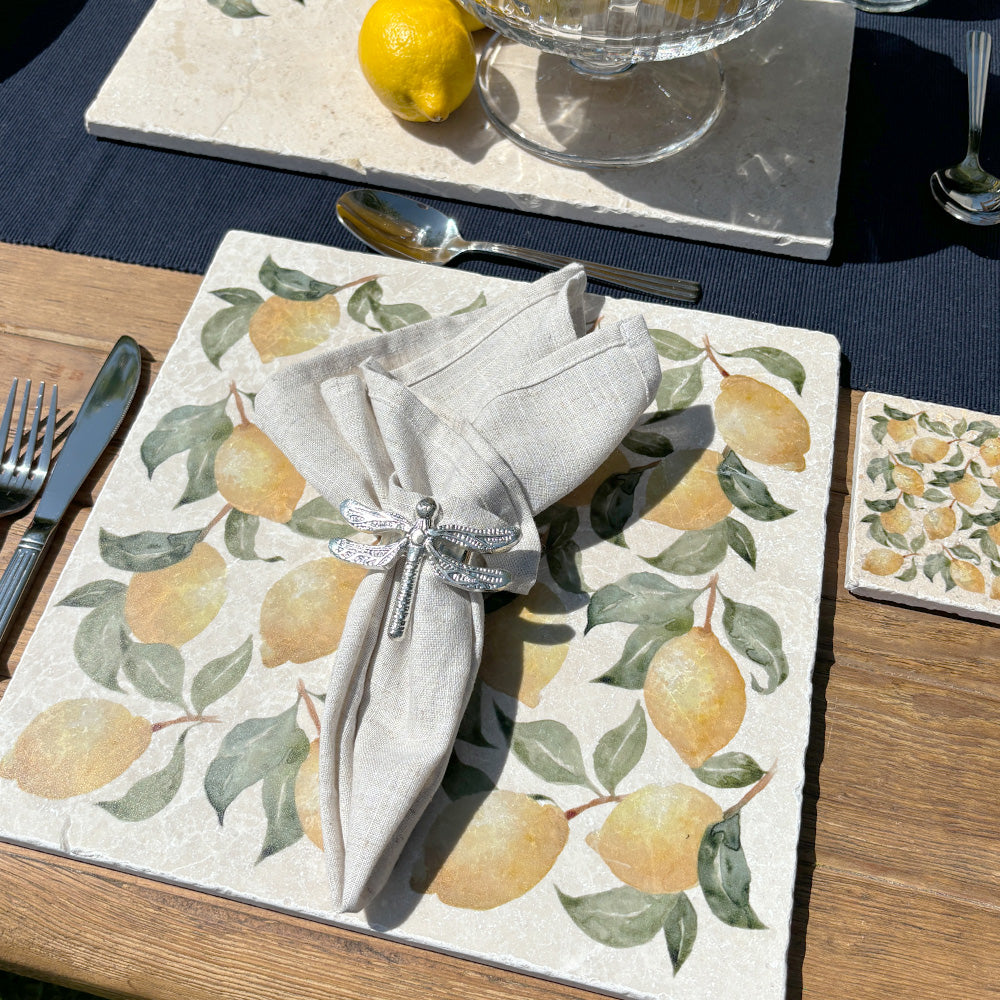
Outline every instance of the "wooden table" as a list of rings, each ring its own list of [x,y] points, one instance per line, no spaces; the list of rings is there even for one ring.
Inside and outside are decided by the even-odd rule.
[[[795,906],[788,995],[792,998],[982,1000],[1000,995],[1000,839],[996,820],[1000,791],[1000,634],[994,626],[855,598],[843,589],[849,482],[857,393],[843,392],[838,426]],[[453,998],[540,1000],[593,997],[589,993],[50,855],[0,844],[0,967],[109,996],[196,1000],[327,1000],[331,998]],[[115,339],[128,332],[145,347],[147,389],[197,290],[199,277],[0,244],[0,387],[16,375],[58,381],[61,411],[76,410]],[[50,550],[21,617],[21,633],[0,659],[0,697],[4,692],[3,664],[13,671],[111,462],[113,447],[86,483]],[[29,517],[5,527],[0,560],[6,563]]]

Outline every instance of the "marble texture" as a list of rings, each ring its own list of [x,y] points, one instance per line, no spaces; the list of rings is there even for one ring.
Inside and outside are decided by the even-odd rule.
[[[537,159],[501,137],[487,122],[474,95],[447,122],[434,126],[400,122],[379,104],[357,69],[354,39],[369,4],[269,1],[258,6],[269,16],[234,20],[200,0],[158,0],[86,112],[86,126],[93,135],[234,159],[543,214],[814,259],[827,258],[832,245],[854,24],[854,9],[838,0],[786,0],[760,27],[719,49],[726,71],[727,97],[721,117],[702,141],[659,164],[624,170],[573,170]]]
[[[966,617],[1000,622],[1000,435],[1000,417],[953,407],[870,392],[861,399],[857,424],[845,587],[857,595],[954,613]]]
[[[627,468],[636,510],[616,523],[622,504],[599,503],[596,480],[549,512],[549,549],[538,578],[558,602],[547,614],[541,649],[566,654],[532,694],[491,674],[477,686],[446,781],[407,845],[386,889],[364,914],[335,917],[330,913],[322,854],[309,836],[307,748],[316,737],[315,700],[326,688],[331,656],[264,666],[264,641],[275,637],[261,610],[273,588],[289,573],[323,557],[336,522],[307,487],[287,524],[229,509],[207,470],[236,425],[253,419],[252,395],[288,355],[262,360],[277,348],[319,351],[331,341],[357,340],[402,321],[493,302],[518,283],[384,259],[374,280],[370,256],[236,231],[225,238],[127,438],[0,706],[0,835],[5,839],[625,997],[709,1000],[738,980],[743,1000],[784,998],[838,390],[839,344],[829,335],[609,297],[590,302],[596,322],[644,314],[665,369],[656,405],[611,460]],[[481,911],[413,889],[427,840],[442,814],[482,789],[496,788],[526,809],[543,807],[567,837],[552,866],[502,904]],[[718,637],[747,705],[735,734],[696,773],[654,725],[635,647],[652,626],[687,635],[693,625]],[[646,787],[683,784],[739,818],[700,843],[708,853],[689,889],[667,897],[625,885],[588,842],[622,799]],[[657,506],[655,474],[673,454],[685,469],[706,449],[725,457],[734,499],[716,502],[713,524],[695,529],[671,527]],[[189,619],[177,589],[141,614],[129,589],[163,563],[174,571],[193,543],[211,547],[219,556],[194,608],[210,604],[224,580],[222,607],[192,635],[148,635],[149,621]],[[734,377],[768,388],[774,427],[794,427],[791,456],[759,451],[751,440],[730,453],[714,413]],[[88,701],[89,723],[65,740],[66,702]],[[459,882],[479,892],[494,876],[493,862]],[[53,773],[74,775],[69,788],[45,785]],[[44,716],[49,736],[28,744]],[[501,619],[487,614],[487,646]],[[309,638],[325,620],[292,631]],[[70,766],[89,744],[85,768]]]

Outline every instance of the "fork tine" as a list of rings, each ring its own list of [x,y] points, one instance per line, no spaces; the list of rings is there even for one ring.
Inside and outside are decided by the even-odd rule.
[[[17,470],[19,474],[14,485],[18,487],[24,487],[28,481],[29,477],[33,470],[35,457],[35,449],[44,402],[45,384],[43,380],[39,386],[27,443],[22,462]],[[25,398],[28,394],[26,389]]]
[[[44,479],[47,473],[52,453],[54,436],[57,419],[57,385],[53,385],[51,389],[49,410],[46,419],[46,423],[41,452],[32,476]]]
[[[17,390],[18,383],[18,379],[14,377],[8,397],[2,422],[0,425],[0,462],[5,459],[6,446],[12,412]]]
[[[29,395],[31,387],[31,381],[26,379],[24,392],[22,399],[16,429],[13,436],[9,453],[7,460],[4,464],[4,469],[8,475],[15,475],[18,468],[18,461],[23,441],[23,433]]]

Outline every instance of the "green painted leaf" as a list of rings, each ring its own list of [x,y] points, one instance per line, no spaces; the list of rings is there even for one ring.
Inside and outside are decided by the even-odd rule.
[[[262,784],[262,804],[267,823],[264,839],[258,859],[258,863],[286,848],[297,841],[303,834],[295,802],[295,781],[299,770],[309,751],[309,739],[300,727],[291,734],[285,759],[265,775]]]
[[[958,438],[965,434],[968,429],[968,421],[964,418],[962,418],[953,426],[952,431],[954,437]]]
[[[569,593],[580,594],[590,593],[583,578],[582,553],[578,544],[571,540],[556,548],[546,548],[546,562],[553,581],[561,588]]]
[[[693,771],[700,781],[711,786],[721,788],[739,788],[751,785],[764,776],[764,771],[751,756],[741,752],[730,751],[713,756]]]
[[[658,353],[662,356],[674,361],[692,360],[704,352],[704,348],[699,348],[691,342],[677,334],[670,331],[658,329],[650,329],[649,333]]]
[[[701,364],[669,369],[663,374],[656,398],[657,407],[665,413],[673,413],[687,408],[697,399],[702,389]]]
[[[955,453],[942,464],[951,467],[964,466],[965,460],[965,456],[961,448],[957,446]]]
[[[729,449],[716,470],[720,486],[727,497],[737,508],[756,520],[767,522],[779,520],[796,512],[777,502],[772,496],[767,486],[745,467],[737,454]]]
[[[517,758],[532,772],[550,783],[582,786],[597,791],[587,777],[579,741],[566,725],[555,720],[541,720],[536,722],[514,723],[511,732],[511,749]],[[495,706],[498,717],[503,714],[499,708]]]
[[[314,301],[339,290],[340,286],[320,281],[298,270],[280,267],[269,255],[259,270],[258,278],[263,286],[273,294],[293,301]]]
[[[869,509],[880,513],[890,511],[896,508],[899,501],[895,498],[886,498],[888,499],[865,500],[865,504]]]
[[[926,557],[923,564],[923,572],[928,580],[933,580],[934,576],[946,569],[948,565],[948,557],[943,553],[936,553]]]
[[[213,495],[218,491],[214,473],[214,467],[217,451],[230,432],[228,431],[205,439],[193,445],[187,453],[187,483],[177,506],[201,500]]]
[[[286,525],[300,535],[323,540],[348,537],[357,532],[346,522],[336,507],[323,497],[316,497],[295,510]]]
[[[753,675],[751,682],[754,690],[764,694],[772,694],[787,677],[789,668],[783,649],[780,628],[768,613],[752,605],[737,602],[724,596],[723,626],[728,638],[738,652],[765,669],[766,681],[763,685]]]
[[[251,0],[206,0],[211,5],[227,16],[233,18],[247,18],[261,16],[266,16],[254,7]]]
[[[351,317],[372,329],[388,332],[430,318],[430,314],[421,306],[411,303],[392,304],[388,305],[382,303],[383,291],[378,281],[373,279],[359,286],[352,295],[348,304],[348,312]],[[376,325],[372,326],[368,321],[369,314]]]
[[[225,411],[229,395],[215,403],[204,405],[185,405],[171,410],[160,419],[156,426],[144,439],[141,445],[140,454],[150,479],[158,466],[174,455],[186,451],[207,440],[223,441],[232,433],[233,425]]]
[[[242,560],[271,562],[282,561],[283,557],[279,555],[264,557],[256,552],[255,543],[260,521],[259,516],[248,514],[233,508],[226,517],[224,532],[224,538],[227,549],[235,558]]]
[[[972,561],[978,563],[980,560],[979,554],[974,550],[968,546],[963,544],[959,544],[951,547],[952,554],[960,559]]]
[[[887,489],[892,489],[894,485],[891,478],[892,466],[891,460],[886,456],[878,456],[870,460],[866,468],[866,473],[870,481],[875,482],[880,476],[884,479]]]
[[[192,681],[190,696],[194,711],[201,715],[207,707],[232,690],[244,677],[251,661],[253,648],[252,638],[248,637],[243,643],[232,652],[214,659],[201,668]]]
[[[642,429],[635,429],[626,436],[622,443],[624,447],[635,453],[654,458],[662,458],[674,451],[671,441],[666,436],[656,432]]]
[[[925,429],[937,435],[950,438],[951,434],[950,430],[947,425],[940,421],[936,421],[929,418],[926,413],[922,412],[917,417],[918,424]]]
[[[588,620],[586,631],[598,625],[613,622],[622,622],[639,625],[667,625],[690,610],[695,599],[703,593],[703,589],[681,589],[657,573],[642,572],[629,575],[612,584],[606,585],[594,593],[588,606]]]
[[[221,825],[228,807],[242,791],[264,778],[268,773],[282,764],[288,755],[300,742],[298,734],[304,735],[296,723],[297,702],[291,708],[274,717],[252,718],[238,724],[224,737],[218,753],[209,765],[204,781],[205,792],[210,803],[216,811]]]
[[[170,759],[163,769],[139,779],[121,798],[114,800],[100,801],[95,803],[120,820],[128,822],[138,822],[147,820],[167,806],[174,798],[182,783],[185,760],[185,741],[191,727],[183,731],[178,739]]]
[[[201,330],[201,344],[206,357],[215,367],[219,369],[221,359],[229,349],[249,333],[249,325],[260,304],[248,304],[228,307],[220,310],[207,320]]]
[[[124,615],[124,591],[100,603],[82,619],[74,639],[74,653],[78,666],[92,680],[111,691],[122,691],[118,678],[126,652],[131,643]]]
[[[574,508],[557,502],[535,516],[535,522],[540,534],[544,535],[544,542],[545,546],[559,547],[568,541],[572,540],[581,523],[578,511]]]
[[[947,499],[946,494],[935,488],[927,488],[922,495],[925,501],[929,503],[941,503]],[[904,494],[904,503],[912,499],[911,494]]]
[[[879,519],[876,516],[869,524],[868,532],[871,538],[878,544],[882,546],[888,547],[890,543],[887,532]]]
[[[899,464],[908,466],[919,470],[924,468],[924,463],[912,457],[908,451],[901,451],[896,453],[896,459]]]
[[[912,561],[898,574],[896,574],[895,578],[903,582],[909,582],[915,579],[917,575],[917,567]]]
[[[685,531],[672,543],[655,557],[643,557],[644,561],[664,572],[677,575],[692,576],[701,575],[716,567],[725,557],[728,547],[728,532],[726,524],[722,522],[707,529]]]
[[[616,888],[585,896],[573,897],[556,888],[562,906],[578,928],[594,940],[606,946],[617,948],[628,948],[647,943],[661,930],[673,907],[675,897],[671,895],[656,895],[644,893],[629,886],[623,885]]]
[[[872,418],[875,422],[871,429],[872,436],[877,443],[882,443],[887,433],[887,421],[884,419],[880,420],[876,417]]]
[[[929,485],[940,487],[949,486],[962,480],[965,476],[965,471],[962,469],[936,469]]]
[[[909,545],[910,551],[917,552],[923,548],[927,540],[925,534],[921,533],[910,540]]]
[[[620,534],[634,513],[634,495],[642,474],[642,470],[633,469],[626,472],[612,474],[595,491],[590,507],[590,519],[593,530],[601,539],[609,539]]]
[[[89,582],[76,589],[59,602],[59,606],[95,608],[113,599],[123,599],[127,588],[125,584],[119,581],[108,579]]]
[[[978,540],[983,553],[990,561],[1000,561],[1000,551],[995,543],[985,530],[980,529],[972,533],[971,537]]]
[[[178,533],[144,532],[128,536],[115,536],[101,527],[99,534],[99,550],[104,561],[114,568],[130,572],[148,572],[176,564],[188,556],[201,535],[201,529]]]
[[[692,951],[697,935],[697,913],[687,895],[682,892],[672,897],[673,903],[664,920],[663,928],[674,974],[678,972]]]
[[[772,374],[789,381],[796,390],[797,394],[801,396],[806,376],[805,368],[794,356],[777,348],[765,346],[760,346],[745,349],[721,355],[725,357],[748,358],[754,360]]]
[[[884,412],[889,419],[904,421],[909,419],[915,415],[889,406],[888,404],[884,404],[883,408]]]
[[[740,815],[736,814],[709,827],[704,834],[699,850],[698,865],[699,882],[706,901],[715,916],[730,926],[749,929],[763,929],[764,926],[752,909],[749,898],[751,874],[740,843]]]
[[[606,673],[594,679],[594,682],[631,690],[641,690],[644,686],[646,676],[651,660],[662,645],[668,640],[687,633],[693,627],[694,617],[691,607],[681,610],[668,625],[640,625],[635,628],[627,640],[620,658]]]
[[[442,781],[441,786],[446,795],[453,800],[475,794],[490,792],[494,789],[496,783],[484,772],[460,760],[453,750]]]
[[[983,493],[987,496],[993,499],[1000,499],[1000,489],[988,483],[982,483],[981,486]]]
[[[232,306],[247,306],[252,305],[259,306],[264,300],[256,291],[243,287],[229,287],[215,290],[210,293]]]
[[[620,725],[610,730],[601,737],[596,746],[593,757],[595,773],[599,781],[608,792],[613,795],[617,786],[632,770],[640,760],[645,749],[647,730],[645,714],[640,703],[636,702],[635,706],[627,719]]]
[[[971,520],[976,524],[981,526],[988,527],[1000,523],[1000,505],[992,510],[983,512],[977,514],[971,515]]]
[[[181,694],[185,667],[182,655],[174,646],[161,643],[150,644],[131,642],[122,660],[122,671],[138,693],[152,700],[165,702],[185,708]]]
[[[476,298],[466,306],[452,312],[450,315],[455,316],[472,312],[487,306],[487,300],[484,293],[480,291]]]
[[[735,553],[752,567],[755,568],[756,558],[756,544],[748,527],[731,517],[727,517],[723,522],[725,527],[728,545]]]

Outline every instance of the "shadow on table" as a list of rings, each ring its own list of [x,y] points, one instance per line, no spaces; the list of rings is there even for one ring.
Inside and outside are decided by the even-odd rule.
[[[0,7],[0,81],[7,79],[30,62],[53,42],[82,9],[87,0],[6,0]]]
[[[979,21],[996,16],[994,0],[932,0],[926,6],[909,12],[909,16],[929,18],[946,19],[950,21]]]
[[[928,182],[932,171],[959,162],[966,152],[967,98],[965,66],[886,31],[858,29],[856,33],[832,262],[836,263],[905,260],[928,255],[954,245],[962,245],[980,257],[1000,259],[1000,227],[974,227],[951,218],[934,202]],[[991,133],[989,121],[1000,122],[1000,78],[992,75],[984,119],[987,124],[982,150],[984,166],[1000,173],[1000,123]]]

